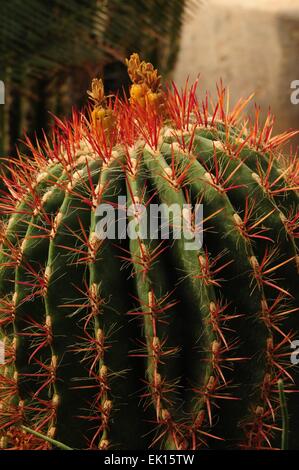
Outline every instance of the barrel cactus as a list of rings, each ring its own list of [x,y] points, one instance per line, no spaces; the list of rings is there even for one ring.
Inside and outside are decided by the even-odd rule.
[[[196,93],[197,82],[179,91],[174,83],[163,88],[157,70],[134,54],[127,62],[132,84],[129,99],[105,96],[101,80],[93,79],[88,113],[74,113],[71,121],[56,120],[52,138],[34,143],[26,140],[31,155],[8,163],[4,178],[7,190],[1,194],[0,313],[1,338],[5,351],[5,361],[0,367],[0,440],[2,449],[51,449],[56,447],[86,449],[236,449],[299,448],[297,429],[299,410],[296,386],[299,377],[296,365],[296,341],[299,337],[298,270],[298,162],[295,154],[280,150],[295,131],[272,136],[273,119],[269,115],[262,126],[257,111],[255,120],[243,119],[242,114],[248,100],[241,100],[229,111],[225,88],[218,86],[218,101],[213,104],[208,98],[199,103]],[[153,206],[169,208],[168,226],[161,211],[147,219]],[[144,220],[156,221],[157,231],[144,230]]]

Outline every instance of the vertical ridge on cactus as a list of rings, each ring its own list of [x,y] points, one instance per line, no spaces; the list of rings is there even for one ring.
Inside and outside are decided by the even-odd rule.
[[[56,121],[51,139],[33,143],[25,138],[31,157],[21,156],[12,164],[6,164],[10,176],[3,176],[7,189],[0,197],[1,222],[0,281],[0,338],[5,344],[5,363],[0,366],[0,448],[5,449],[51,449],[58,441],[68,448],[91,449],[199,449],[204,448],[261,449],[299,446],[296,436],[299,405],[297,394],[298,368],[291,362],[292,342],[299,339],[298,256],[299,187],[297,155],[280,150],[296,132],[272,136],[273,120],[271,116],[261,125],[258,110],[253,124],[241,116],[249,100],[240,100],[231,111],[222,84],[218,88],[218,101],[211,106],[207,97],[200,104],[196,94],[197,82],[179,91],[174,83],[163,89],[157,71],[134,54],[127,62],[132,85],[130,99],[106,98],[101,80],[94,80],[89,94],[92,104],[87,114],[75,112],[69,122]],[[162,224],[157,233],[142,237],[142,210],[149,214],[152,204],[177,205],[181,215],[170,213],[170,239],[161,237]],[[191,235],[202,230],[203,244],[191,250],[186,248],[186,239],[173,237],[182,216]],[[97,210],[104,205],[112,208],[117,216],[109,228]],[[203,208],[203,227],[197,227],[195,211],[200,203]],[[116,232],[115,239],[98,237],[99,228]],[[122,221],[135,235],[124,236]],[[119,202],[125,195],[127,206]]]

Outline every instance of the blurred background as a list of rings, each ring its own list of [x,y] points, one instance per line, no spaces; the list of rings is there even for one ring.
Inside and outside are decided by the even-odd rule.
[[[5,104],[0,104],[0,157],[16,154],[16,144],[20,145],[20,139],[25,132],[31,137],[40,136],[43,128],[47,133],[53,121],[51,113],[60,117],[69,116],[73,107],[82,108],[87,102],[86,92],[93,77],[100,76],[104,78],[106,92],[124,91],[129,86],[124,59],[134,52],[139,52],[142,58],[152,62],[166,79],[173,78],[181,87],[188,74],[192,80],[200,73],[200,94],[208,90],[214,95],[216,83],[221,77],[225,85],[229,86],[232,104],[240,97],[255,93],[255,101],[262,107],[264,117],[270,107],[277,117],[276,131],[283,131],[290,128],[299,128],[299,106],[291,98],[295,81],[299,79],[299,0],[25,0],[0,0],[1,27],[0,32],[0,79],[5,88]]]
[[[254,92],[254,97],[247,111],[252,115],[255,101],[261,108],[261,117],[266,117],[269,107],[276,117],[275,132],[282,132],[290,128],[299,128],[299,0],[204,0],[196,8],[190,21],[184,24],[178,57],[174,71],[174,78],[179,84],[183,83],[187,73],[193,80],[200,71],[200,87],[202,91],[208,89],[215,96],[215,83],[221,78],[230,91],[231,101],[235,102],[241,96],[245,97]],[[293,142],[299,145],[299,138]]]

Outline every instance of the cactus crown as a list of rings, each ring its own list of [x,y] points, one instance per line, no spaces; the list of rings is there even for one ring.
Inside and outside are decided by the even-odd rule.
[[[240,100],[230,111],[223,86],[218,86],[218,101],[211,106],[208,97],[199,103],[196,93],[197,82],[179,91],[174,83],[163,89],[157,70],[133,54],[127,63],[132,83],[129,101],[105,96],[102,81],[94,79],[89,94],[92,104],[89,117],[75,112],[68,123],[57,119],[52,138],[34,144],[25,138],[32,158],[22,156],[7,168],[10,176],[4,175],[7,191],[1,195],[0,310],[1,338],[5,347],[5,361],[0,367],[0,432],[2,448],[29,449],[48,449],[60,442],[75,448],[122,449],[164,448],[168,449],[229,448],[261,449],[286,447],[299,448],[296,439],[299,406],[295,391],[299,373],[291,360],[291,345],[299,331],[298,310],[298,160],[295,154],[282,153],[280,149],[295,132],[272,136],[273,120],[271,116],[261,125],[257,109],[254,123],[241,117],[248,100]],[[170,214],[170,239],[157,236],[141,237],[141,205],[146,214],[153,203],[180,208],[179,215]],[[186,249],[186,238],[174,238],[176,223],[185,219],[189,235],[203,232],[203,244],[191,250]],[[119,212],[110,228],[118,234],[114,239],[99,236],[110,222],[98,211],[104,204]],[[118,229],[123,219],[134,227],[135,236],[124,237]],[[198,225],[195,210],[203,206],[203,223]],[[130,210],[126,211],[118,198],[124,195]]]

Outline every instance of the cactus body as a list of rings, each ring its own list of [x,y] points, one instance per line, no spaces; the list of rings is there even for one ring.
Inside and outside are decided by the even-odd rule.
[[[224,104],[225,90],[219,89],[219,101],[210,114],[207,102],[198,105],[194,86],[179,93],[175,87],[162,93],[157,74],[148,64],[141,66],[135,58],[129,65],[130,76],[135,79],[131,102],[120,103],[117,99],[102,108],[103,94],[93,95],[95,107],[90,120],[74,113],[71,123],[57,122],[52,143],[46,142],[35,147],[28,142],[33,158],[16,161],[6,182],[8,192],[1,197],[2,221],[0,264],[0,314],[1,338],[5,345],[5,364],[0,366],[0,431],[2,448],[33,449],[51,449],[51,444],[42,435],[79,449],[131,449],[162,448],[170,449],[235,448],[255,449],[280,448],[288,441],[291,448],[299,448],[296,432],[299,410],[296,388],[298,371],[291,361],[291,342],[299,338],[298,267],[298,164],[294,156],[283,156],[278,149],[293,133],[271,138],[272,123],[269,117],[263,127],[246,125],[239,119],[245,100],[228,113]],[[138,212],[141,203],[148,213],[153,203],[169,206],[176,204],[191,233],[197,230],[192,221],[194,213],[184,209],[186,204],[203,204],[203,245],[191,250],[186,249],[187,239],[171,237],[178,221],[175,215],[170,216],[170,239],[139,236],[142,218]],[[116,231],[122,216],[134,227],[135,237],[100,238],[96,229],[102,220],[97,211],[103,203],[121,211],[115,222]],[[127,196],[127,206],[133,208],[128,214],[119,205],[119,196]],[[288,434],[282,425],[287,420],[289,428]]]

